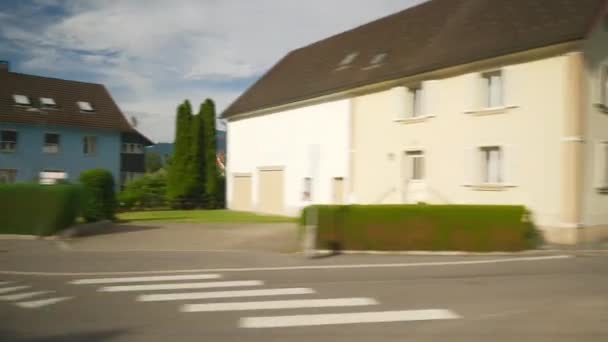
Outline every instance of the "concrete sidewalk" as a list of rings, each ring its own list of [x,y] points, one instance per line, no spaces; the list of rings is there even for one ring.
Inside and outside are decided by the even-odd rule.
[[[214,251],[219,250],[260,251],[286,253],[293,253],[299,250],[297,235],[297,224],[291,223],[237,224],[215,223],[191,223],[140,222],[136,223],[117,224],[107,231],[101,234],[66,240],[66,246],[72,250],[95,251]]]

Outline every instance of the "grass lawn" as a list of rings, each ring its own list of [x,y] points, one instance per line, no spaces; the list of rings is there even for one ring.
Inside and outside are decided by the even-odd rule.
[[[119,213],[117,216],[120,221],[155,221],[178,222],[199,222],[203,223],[208,222],[214,223],[216,222],[235,223],[261,223],[284,222],[294,222],[298,219],[289,217],[266,215],[262,215],[251,213],[226,210],[162,210],[158,211],[143,211]]]

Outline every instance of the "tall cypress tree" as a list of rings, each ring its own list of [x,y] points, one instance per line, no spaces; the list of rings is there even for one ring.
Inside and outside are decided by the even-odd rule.
[[[203,119],[204,141],[204,166],[205,174],[204,193],[207,200],[209,208],[215,208],[218,206],[219,174],[216,162],[216,137],[215,122],[216,118],[215,113],[215,103],[210,99],[206,99],[201,106],[201,111],[199,115]]]
[[[191,106],[188,100],[177,107],[176,125],[173,156],[168,175],[167,195],[173,206],[180,207],[189,206],[188,203],[192,201],[192,196],[195,191],[195,179],[193,169],[193,161],[191,149],[192,137],[191,127],[193,120]]]
[[[203,109],[203,104],[200,105],[198,114],[193,117],[192,128],[191,134],[193,139],[190,147],[193,158],[193,165],[195,174],[196,190],[196,196],[199,205],[205,207],[207,204],[207,199],[205,195],[205,184],[206,180],[205,165],[205,133],[204,126],[205,124],[202,113]]]

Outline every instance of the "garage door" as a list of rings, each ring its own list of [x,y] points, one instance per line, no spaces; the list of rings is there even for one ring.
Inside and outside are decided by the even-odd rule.
[[[252,199],[252,189],[251,174],[233,175],[232,202],[232,207],[231,209],[239,211],[252,211]]]
[[[267,170],[260,170],[259,185],[259,204],[258,211],[271,214],[284,214],[284,171],[281,169],[269,169]]]

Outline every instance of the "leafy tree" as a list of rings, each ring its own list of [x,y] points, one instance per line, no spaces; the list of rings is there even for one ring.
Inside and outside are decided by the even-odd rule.
[[[167,202],[166,192],[167,188],[167,174],[165,170],[160,170],[154,173],[149,173],[130,182],[126,185],[122,192],[118,193],[118,200],[121,207],[126,209],[139,208],[155,208],[164,207]]]
[[[209,208],[216,208],[218,205],[218,192],[220,188],[219,183],[219,179],[220,175],[216,163],[216,135],[215,122],[216,118],[215,113],[215,103],[210,99],[206,99],[202,105],[199,115],[203,121],[204,139],[204,175],[205,173],[204,193],[207,200],[207,204]]]
[[[145,153],[145,168],[147,173],[152,173],[157,171],[162,168],[162,162],[160,154],[158,152],[154,151],[147,150]]]
[[[197,188],[200,187],[196,175],[198,172],[195,164],[191,147],[193,142],[192,129],[193,118],[191,106],[188,99],[177,108],[176,126],[174,148],[174,153],[169,170],[167,188],[167,195],[173,206],[185,208],[192,206],[197,196]]]

